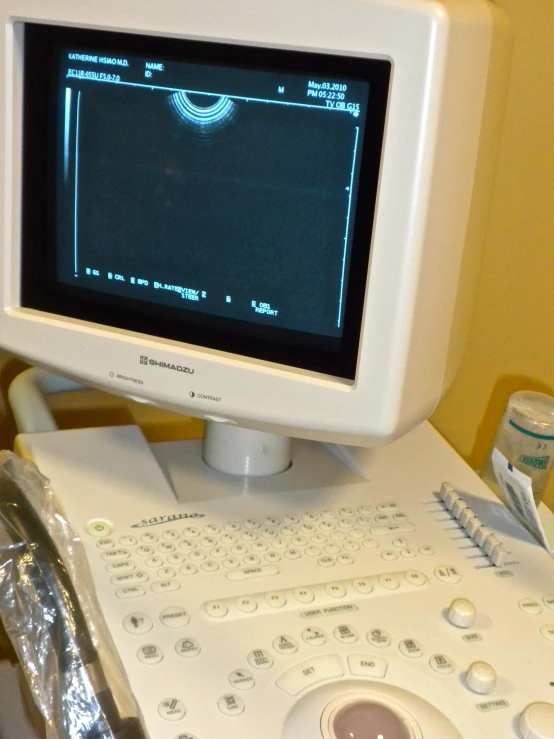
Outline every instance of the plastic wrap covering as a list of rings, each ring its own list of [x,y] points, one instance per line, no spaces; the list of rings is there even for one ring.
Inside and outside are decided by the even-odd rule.
[[[121,664],[100,613],[82,545],[68,523],[56,511],[53,492],[35,465],[9,452],[0,452],[0,616],[17,653],[36,703],[45,719],[48,739],[146,739],[145,734]]]

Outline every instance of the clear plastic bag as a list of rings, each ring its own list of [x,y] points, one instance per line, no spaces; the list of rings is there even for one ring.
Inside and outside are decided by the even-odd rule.
[[[9,452],[0,452],[0,617],[17,654],[35,701],[45,719],[48,739],[146,739],[146,734],[124,672],[100,612],[83,548],[76,534],[56,510],[53,492],[35,465]],[[78,596],[74,583],[79,583]]]

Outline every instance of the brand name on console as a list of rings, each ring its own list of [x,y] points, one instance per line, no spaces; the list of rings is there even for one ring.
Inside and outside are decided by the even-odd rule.
[[[156,360],[145,356],[140,356],[140,363],[144,365],[156,366],[164,369],[168,369],[185,373],[190,374],[194,374],[195,370],[192,368],[171,363]]]
[[[139,522],[131,525],[132,528],[140,528],[154,526],[156,525],[169,523],[186,519],[196,519],[205,517],[205,514],[194,512],[196,513],[180,513],[154,517],[147,519],[143,519]]]

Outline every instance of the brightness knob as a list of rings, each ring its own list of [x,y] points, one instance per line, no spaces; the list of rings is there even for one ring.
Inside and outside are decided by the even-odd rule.
[[[465,681],[468,688],[476,693],[484,695],[490,694],[494,689],[496,685],[496,673],[493,667],[489,663],[479,661],[471,664],[466,674]]]
[[[519,723],[519,729],[523,739],[554,739],[554,704],[538,702],[527,706],[520,716]]]
[[[472,602],[463,598],[457,598],[452,601],[448,611],[448,620],[456,627],[465,629],[471,627],[475,621],[476,613],[476,608]]]

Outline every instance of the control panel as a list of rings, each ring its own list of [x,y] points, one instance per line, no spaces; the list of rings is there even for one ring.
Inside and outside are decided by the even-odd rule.
[[[428,425],[374,455],[368,480],[342,470],[343,462],[328,462],[327,485],[293,487],[295,477],[278,492],[203,498],[193,475],[185,498],[176,490],[171,470],[162,468],[136,429],[86,430],[27,435],[23,440],[28,452],[51,479],[61,507],[83,540],[103,613],[139,704],[151,739],[240,739],[345,739],[359,734],[363,727],[389,739],[554,739],[554,565],[551,558],[433,430]]]

